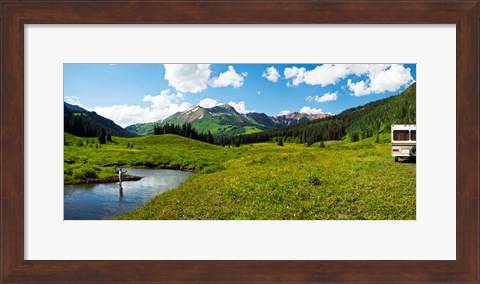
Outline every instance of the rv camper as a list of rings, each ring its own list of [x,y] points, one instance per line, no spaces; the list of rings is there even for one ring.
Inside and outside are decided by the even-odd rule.
[[[391,125],[392,155],[397,163],[400,157],[405,158],[411,158],[416,159],[416,125],[410,124],[405,124],[401,125]]]

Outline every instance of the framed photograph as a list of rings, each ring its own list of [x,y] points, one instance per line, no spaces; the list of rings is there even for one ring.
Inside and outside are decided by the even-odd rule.
[[[4,1],[2,5],[1,182],[2,282],[353,282],[447,282],[474,283],[479,281],[479,49],[479,1],[301,2],[222,1],[28,2]]]

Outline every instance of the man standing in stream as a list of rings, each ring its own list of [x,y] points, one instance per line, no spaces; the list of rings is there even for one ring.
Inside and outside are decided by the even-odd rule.
[[[122,188],[123,174],[127,172],[128,171],[122,171],[121,167],[119,170],[119,185],[120,189]]]

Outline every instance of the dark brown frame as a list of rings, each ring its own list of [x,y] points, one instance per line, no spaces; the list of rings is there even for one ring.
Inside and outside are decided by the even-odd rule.
[[[319,282],[323,281],[360,282],[446,282],[479,283],[479,275],[479,93],[479,1],[439,1],[307,1],[188,1],[3,1],[1,5],[1,169],[1,281],[8,282],[220,282]],[[457,29],[457,96],[456,123],[457,127],[456,206],[457,246],[456,261],[28,261],[24,260],[24,34],[23,24],[55,24],[165,24],[169,23],[198,24],[306,24],[315,23],[348,24],[456,24]]]

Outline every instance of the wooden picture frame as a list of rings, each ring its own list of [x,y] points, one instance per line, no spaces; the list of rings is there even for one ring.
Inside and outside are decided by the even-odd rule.
[[[479,156],[479,1],[473,1],[327,1],[223,1],[4,1],[0,4],[1,14],[1,169],[1,281],[6,282],[261,282],[330,282],[334,281],[353,282],[452,282],[479,283],[479,183],[480,179]],[[24,24],[314,24],[457,24],[456,115],[457,146],[456,165],[456,261],[451,261],[93,261],[24,261],[24,63]]]

